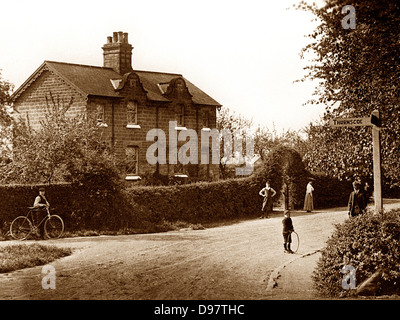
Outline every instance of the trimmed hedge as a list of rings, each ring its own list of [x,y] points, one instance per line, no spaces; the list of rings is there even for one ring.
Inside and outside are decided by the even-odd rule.
[[[4,233],[8,231],[9,225],[14,218],[20,215],[25,215],[28,211],[27,207],[32,206],[35,198],[38,193],[38,188],[42,186],[46,188],[46,196],[54,212],[62,217],[65,223],[66,230],[72,231],[81,230],[119,230],[123,228],[133,228],[139,225],[144,221],[157,222],[164,220],[170,221],[207,222],[240,216],[259,215],[263,199],[257,194],[263,185],[262,179],[252,177],[215,182],[162,187],[138,187],[122,192],[116,192],[105,190],[91,190],[82,186],[70,184],[16,186],[0,186],[3,201],[0,210],[0,228]]]
[[[262,203],[262,199],[258,194],[259,190],[264,186],[261,177],[249,177],[213,182],[207,182],[173,186],[166,187],[162,186],[153,187],[149,186],[137,187],[128,190],[129,197],[146,212],[145,217],[148,221],[157,222],[161,220],[176,221],[180,220],[194,223],[214,221],[220,219],[232,218],[240,216],[254,216],[259,215]]]
[[[341,181],[336,178],[330,177],[320,173],[313,173],[310,175],[313,180],[313,184],[314,190],[313,194],[314,200],[314,208],[327,208],[347,206],[350,194],[353,189],[351,181]],[[306,189],[306,185],[304,185],[304,193]],[[304,197],[303,202],[304,204]]]

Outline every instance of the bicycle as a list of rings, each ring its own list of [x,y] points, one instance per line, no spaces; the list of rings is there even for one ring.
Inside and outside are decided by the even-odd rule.
[[[57,215],[51,214],[49,209],[47,206],[46,209],[47,214],[39,223],[35,223],[35,218],[34,213],[40,210],[42,210],[35,207],[28,207],[29,210],[27,216],[19,216],[13,220],[10,226],[10,235],[16,240],[24,240],[28,238],[32,233],[37,234],[42,223],[44,223],[44,234],[45,238],[50,239],[55,239],[60,238],[64,231],[64,223],[61,217]],[[29,219],[29,215],[31,216],[31,220]]]

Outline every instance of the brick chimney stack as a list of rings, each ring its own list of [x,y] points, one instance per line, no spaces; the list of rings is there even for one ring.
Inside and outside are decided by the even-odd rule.
[[[122,75],[131,71],[132,71],[132,45],[128,43],[128,33],[120,32],[113,32],[113,36],[107,37],[107,43],[102,47],[103,51],[103,66],[113,68],[117,72]]]

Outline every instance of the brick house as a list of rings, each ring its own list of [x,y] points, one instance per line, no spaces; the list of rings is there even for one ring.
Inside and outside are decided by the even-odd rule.
[[[132,66],[132,45],[128,43],[128,33],[114,32],[112,37],[107,37],[107,42],[103,47],[103,67],[49,61],[45,61],[12,95],[14,109],[19,116],[28,118],[32,127],[37,128],[46,111],[46,97],[50,93],[62,101],[68,101],[72,98],[72,104],[68,111],[71,115],[85,113],[93,113],[97,118],[98,124],[102,129],[104,138],[111,142],[117,154],[129,162],[126,169],[126,180],[139,180],[141,175],[157,172],[166,175],[180,175],[211,179],[218,179],[219,171],[217,164],[205,164],[200,161],[200,151],[197,163],[184,165],[169,160],[170,147],[166,146],[167,164],[150,164],[145,156],[149,147],[156,142],[146,140],[146,134],[153,129],[162,129],[166,135],[166,141],[187,129],[194,129],[199,137],[197,145],[199,151],[201,134],[216,127],[216,111],[221,105],[181,75],[169,73],[134,70]],[[170,121],[176,121],[175,131],[171,135]],[[178,148],[186,142],[178,141]]]

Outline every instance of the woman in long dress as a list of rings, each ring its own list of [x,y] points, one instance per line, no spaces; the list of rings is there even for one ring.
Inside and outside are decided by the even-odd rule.
[[[314,209],[313,202],[313,194],[312,194],[314,190],[311,180],[307,185],[306,189],[306,193],[304,203],[304,210],[308,212],[310,212]]]

